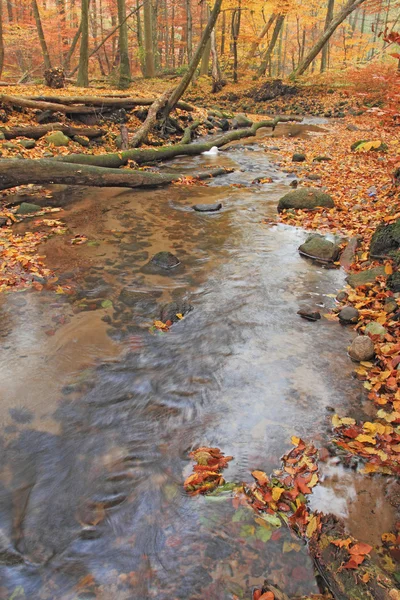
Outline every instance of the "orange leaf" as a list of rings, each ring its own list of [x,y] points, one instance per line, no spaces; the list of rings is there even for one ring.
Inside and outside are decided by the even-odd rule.
[[[261,595],[259,600],[274,600],[275,598],[274,594],[271,592],[269,591]]]
[[[352,555],[365,555],[370,553],[373,548],[373,547],[365,543],[357,543],[349,549],[349,553]]]
[[[265,472],[256,470],[251,473],[254,478],[261,486],[266,485],[269,483],[269,479]]]

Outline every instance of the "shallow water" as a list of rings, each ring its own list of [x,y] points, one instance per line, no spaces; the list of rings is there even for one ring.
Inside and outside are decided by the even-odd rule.
[[[24,292],[5,295],[1,300],[0,353],[2,444],[2,476],[0,482],[0,597],[70,600],[80,598],[161,600],[250,598],[252,586],[261,584],[266,577],[290,594],[317,592],[314,570],[305,547],[286,530],[274,531],[270,540],[249,510],[236,511],[226,497],[186,497],[181,486],[191,467],[187,452],[200,445],[217,446],[234,458],[226,472],[226,480],[251,481],[251,469],[273,470],[295,434],[324,445],[329,437],[330,411],[358,414],[362,394],[345,351],[354,333],[325,319],[311,324],[295,314],[302,304],[315,305],[324,313],[333,302],[331,297],[344,283],[344,272],[322,268],[300,257],[297,250],[307,233],[275,223],[277,199],[288,189],[289,178],[270,162],[270,155],[254,144],[236,147],[215,157],[176,160],[168,166],[189,173],[220,164],[238,169],[203,186],[177,186],[151,191],[83,190],[64,212],[71,233],[49,241],[43,249],[68,293]],[[333,510],[363,534],[375,504],[384,501],[381,486],[363,502],[362,515],[350,510],[363,484],[355,475],[330,463],[325,469],[325,482],[313,501],[314,507]],[[149,326],[159,317],[161,304],[180,298],[188,299],[195,309],[166,333],[149,333]],[[169,276],[142,272],[151,255],[161,250],[172,251],[182,262]],[[149,300],[131,309],[118,300],[123,287],[149,293]],[[203,215],[191,210],[194,203],[222,201],[222,212]],[[67,242],[75,234],[87,234],[91,244],[72,246]],[[255,186],[250,183],[257,177],[272,177],[274,183]],[[111,300],[113,307],[102,308],[103,300]]]

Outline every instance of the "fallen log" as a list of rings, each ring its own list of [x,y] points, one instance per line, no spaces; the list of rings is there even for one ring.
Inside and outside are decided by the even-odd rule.
[[[332,515],[322,515],[321,520],[322,528],[320,533],[312,537],[309,543],[309,550],[314,562],[325,585],[332,594],[336,600],[393,600],[398,597],[397,584],[390,574],[382,570],[376,556],[376,552],[372,550],[372,556],[366,559],[356,568],[344,568],[344,564],[348,561],[350,556],[345,547],[339,548],[331,542],[348,539],[349,536],[345,529],[343,522]]]
[[[128,188],[147,187],[156,187],[166,185],[180,180],[184,176],[178,173],[159,173],[126,169],[116,169],[88,166],[77,166],[45,159],[0,159],[0,189],[7,189],[26,184],[53,184],[76,185],[99,187],[124,187]],[[203,180],[225,174],[233,171],[223,168],[217,168],[213,170],[198,173],[193,175],[193,179]]]
[[[301,118],[291,117],[278,117],[273,120],[255,123],[249,128],[235,130],[214,138],[206,142],[193,144],[181,143],[158,148],[144,149],[131,149],[116,153],[111,153],[99,155],[79,154],[74,154],[66,156],[59,156],[53,160],[69,163],[90,165],[103,167],[116,168],[126,165],[129,161],[133,161],[140,165],[159,161],[168,160],[180,155],[184,155],[195,156],[209,150],[215,146],[219,148],[231,142],[250,137],[254,137],[259,129],[265,127],[274,129],[279,122],[299,121]]]
[[[33,126],[25,126],[5,128],[6,127],[0,128],[0,132],[2,132],[7,140],[13,139],[19,137],[25,137],[35,139],[39,139],[48,133],[54,131],[61,131],[66,135],[70,137],[77,136],[84,136],[90,138],[97,138],[105,135],[106,131],[101,129],[68,126],[61,123],[50,123],[45,125]]]
[[[42,101],[64,105],[79,104],[102,107],[116,107],[151,106],[158,99],[154,98],[139,98],[133,97],[120,95],[114,97],[76,96],[30,96],[25,98],[34,101]],[[191,112],[197,109],[195,106],[181,100],[177,105],[178,108]]]
[[[25,97],[2,94],[0,96],[0,103],[27,108],[30,108],[44,111],[49,110],[55,112],[61,112],[67,114],[91,114],[99,112],[96,107],[80,106],[70,106],[43,101],[35,101]]]
[[[130,141],[130,147],[135,148],[139,147],[147,138],[147,136],[155,124],[157,120],[157,116],[160,110],[164,108],[173,90],[166,90],[150,107],[147,116],[144,122],[137,130]]]

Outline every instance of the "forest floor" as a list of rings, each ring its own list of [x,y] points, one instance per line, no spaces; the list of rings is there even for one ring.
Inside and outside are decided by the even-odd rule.
[[[300,126],[293,126],[287,137],[281,137],[278,132],[260,142],[274,162],[297,181],[297,186],[317,188],[329,193],[335,201],[335,209],[285,211],[279,215],[279,220],[288,225],[322,233],[328,232],[341,237],[343,248],[349,239],[358,236],[358,247],[344,266],[350,272],[366,271],[380,266],[385,268],[376,279],[354,289],[348,287],[336,307],[326,318],[339,321],[338,313],[343,306],[354,306],[360,313],[355,328],[359,333],[368,333],[375,345],[376,359],[358,364],[354,374],[361,380],[374,407],[370,421],[358,423],[344,415],[334,415],[334,440],[341,449],[361,461],[365,473],[379,472],[388,475],[400,473],[400,393],[399,288],[389,288],[385,280],[397,273],[398,263],[394,259],[372,260],[369,256],[369,247],[372,235],[379,223],[394,224],[400,217],[400,182],[393,174],[400,164],[400,129],[395,119],[376,98],[353,94],[351,90],[306,86],[296,93],[256,103],[251,87],[259,89],[259,85],[249,82],[239,88],[230,84],[215,96],[207,92],[209,80],[201,80],[184,98],[199,107],[194,116],[205,118],[211,108],[247,113],[252,119],[261,119],[262,115],[291,114],[323,118],[324,135],[304,137]],[[0,292],[32,285],[39,291],[45,287],[63,294],[62,288],[46,263],[46,258],[38,254],[40,244],[53,235],[63,235],[67,232],[60,207],[53,205],[51,187],[26,186],[11,193],[4,191],[0,220],[3,224],[0,231],[2,265],[0,271]],[[121,123],[109,121],[94,125],[107,128],[106,136],[86,147],[72,140],[67,146],[57,147],[48,144],[44,136],[28,149],[15,140],[0,140],[0,150],[2,158],[43,158],[79,152],[89,153],[118,152],[117,138]],[[385,563],[391,575],[397,573],[396,561],[400,550],[400,520],[393,531],[384,533],[383,543],[390,556]],[[32,110],[14,111],[3,113],[5,127],[37,124]],[[172,84],[165,81],[150,81],[133,92],[140,97],[155,96]],[[12,95],[48,95],[48,88],[37,86],[8,87],[6,93]],[[34,218],[16,214],[20,201],[37,202],[39,197],[42,210],[36,213]],[[134,131],[143,121],[133,112],[128,114],[126,126]],[[57,92],[58,96],[79,95],[83,91],[73,87]],[[93,95],[113,95],[108,88],[90,90]],[[359,141],[374,142],[356,151],[351,147]],[[295,152],[305,155],[301,162],[293,162]],[[160,142],[155,134],[149,141],[155,144]],[[63,114],[59,116],[63,123],[71,123]],[[178,116],[188,119],[185,111],[178,111]],[[82,235],[75,243],[86,243]],[[198,134],[211,133],[203,127]],[[378,324],[381,329],[371,329],[371,324]],[[256,591],[254,598],[264,597]]]

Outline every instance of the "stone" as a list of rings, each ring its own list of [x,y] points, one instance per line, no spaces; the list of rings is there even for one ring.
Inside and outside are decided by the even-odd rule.
[[[349,354],[352,359],[357,362],[368,361],[374,357],[375,353],[374,344],[372,340],[367,336],[362,336],[360,335],[355,338],[349,348]]]
[[[34,213],[41,210],[41,207],[37,205],[32,203],[22,202],[18,208],[16,212],[16,214],[20,215],[24,215],[32,213]]]
[[[198,212],[214,212],[219,211],[222,207],[222,203],[218,202],[220,203],[206,204],[197,204],[193,206],[193,209]]]
[[[165,305],[162,308],[160,316],[160,320],[165,323],[166,321],[177,322],[181,319],[177,315],[179,314],[184,316],[193,310],[193,306],[187,301],[183,300],[177,300],[179,301],[172,302]]]
[[[355,288],[359,286],[375,283],[377,277],[385,276],[385,270],[384,266],[379,266],[352,274],[347,277],[346,280],[351,287]]]
[[[336,299],[337,302],[342,302],[348,299],[348,294],[346,291],[342,290],[337,294]]]
[[[230,124],[228,120],[229,119],[224,118],[217,122],[217,126],[223,131],[228,131],[230,128]]]
[[[345,306],[339,313],[339,321],[345,324],[354,324],[358,322],[359,316],[359,311],[353,307],[349,306]]]
[[[156,292],[142,292],[134,290],[127,288],[123,288],[120,293],[119,297],[119,301],[123,302],[127,306],[132,307],[138,304],[154,304],[155,297],[160,294]]]
[[[299,315],[303,318],[310,321],[316,321],[322,318],[320,312],[311,307],[303,307],[296,313]]]
[[[299,183],[297,179],[295,179],[290,182],[289,186],[295,189],[297,189],[298,185],[298,183]]]
[[[321,180],[321,176],[320,175],[311,173],[311,174],[306,175],[306,178],[313,181],[317,181]]]
[[[368,323],[365,329],[365,333],[367,334],[380,336],[382,338],[387,334],[387,330],[384,326],[377,322],[371,321],[373,322]]]
[[[389,314],[394,312],[398,310],[398,305],[396,301],[393,297],[390,297],[385,299],[384,310],[387,314]]]
[[[20,140],[19,143],[22,146],[26,149],[32,149],[36,147],[36,143],[35,140],[28,139],[26,140]]]
[[[169,270],[175,268],[181,264],[179,260],[175,255],[170,252],[166,251],[162,251],[154,255],[150,261],[154,265],[160,268]]]
[[[2,145],[2,149],[3,148],[10,150],[14,150],[19,149],[18,145],[12,142],[6,142]]]
[[[346,129],[349,131],[357,131],[360,129],[354,124],[350,124],[348,125],[347,125]]]
[[[301,254],[322,262],[334,262],[338,258],[340,249],[338,245],[328,240],[324,236],[317,234],[312,234],[307,239],[299,248],[300,255]]]
[[[305,154],[301,153],[294,153],[292,157],[292,161],[295,162],[302,162],[306,161],[306,157]]]
[[[393,223],[388,224],[380,223],[372,236],[370,244],[370,256],[379,258],[386,255],[391,251],[400,249],[400,219],[398,219]]]
[[[7,221],[9,220],[5,217],[0,217],[0,227],[4,227],[7,226]]]
[[[83,147],[88,147],[90,143],[89,139],[85,137],[77,135],[73,137],[73,141],[77,143]]]
[[[0,140],[4,140],[6,139],[5,136],[4,132],[0,131]]]
[[[70,138],[65,135],[60,131],[56,131],[46,136],[46,142],[53,145],[57,147],[61,147],[68,146],[69,142],[70,142]]]
[[[331,196],[317,189],[311,188],[300,188],[285,195],[279,200],[277,208],[278,212],[289,208],[300,209],[306,209],[311,210],[319,207],[334,208],[335,204]]]
[[[232,122],[232,125],[233,129],[247,128],[252,126],[253,122],[249,119],[248,119],[244,113],[239,113],[241,114],[236,115]]]
[[[328,162],[332,160],[332,158],[328,156],[316,156],[315,158],[314,156],[313,162]]]
[[[387,280],[387,285],[390,290],[394,292],[400,292],[400,272],[396,271],[389,276]]]

